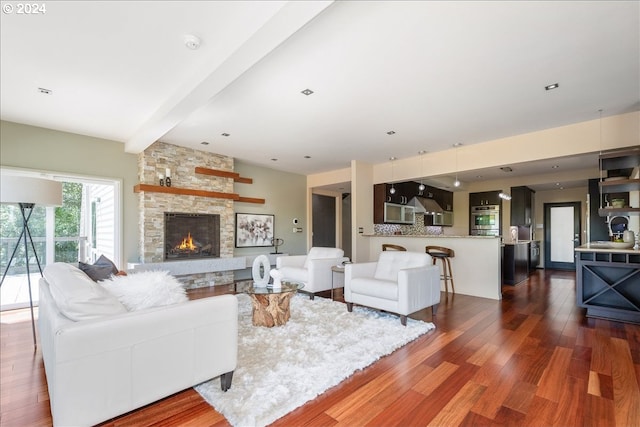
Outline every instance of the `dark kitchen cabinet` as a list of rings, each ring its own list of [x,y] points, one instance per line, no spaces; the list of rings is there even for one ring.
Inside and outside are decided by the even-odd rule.
[[[533,224],[534,208],[534,199],[535,191],[525,186],[520,186],[518,187],[511,187],[511,220],[510,225],[515,226],[530,226]]]
[[[475,206],[494,205],[501,205],[501,200],[499,196],[501,189],[496,191],[479,192],[473,193],[469,193],[469,206],[471,207]]]
[[[588,179],[589,203],[589,221],[588,225],[589,229],[589,235],[588,237],[590,241],[608,241],[610,238],[606,218],[599,216],[600,199],[599,186],[599,179]]]
[[[536,270],[538,265],[540,262],[540,240],[530,241],[530,249],[529,270],[529,274],[531,274]]]
[[[509,285],[515,285],[527,279],[529,274],[530,243],[526,242],[520,242],[518,243],[511,243],[503,245],[503,261],[502,265],[503,269],[503,283]]]
[[[413,182],[394,183],[392,188],[395,188],[395,193],[391,195],[390,190],[393,185],[384,183],[374,185],[374,224],[384,224],[384,203],[393,203],[403,205],[407,204],[418,192],[418,184]]]

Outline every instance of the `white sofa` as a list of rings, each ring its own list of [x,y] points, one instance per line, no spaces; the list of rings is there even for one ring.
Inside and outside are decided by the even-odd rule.
[[[232,295],[224,295],[160,307],[155,307],[129,312],[109,299],[110,294],[71,264],[55,263],[46,267],[40,283],[40,295],[38,327],[48,386],[50,403],[54,426],[90,426],[112,418],[213,378],[220,376],[223,390],[229,389],[237,362],[237,327],[238,317],[237,298]]]
[[[348,260],[344,255],[344,251],[338,248],[324,247],[312,247],[307,255],[299,255],[280,257],[276,258],[276,268],[282,275],[282,281],[290,280],[304,283],[304,287],[302,291],[310,294],[312,300],[316,292],[330,290],[332,286],[332,267],[339,265]]]
[[[347,305],[348,311],[352,311],[353,303],[399,314],[402,324],[406,325],[407,315],[428,307],[432,307],[432,314],[435,315],[440,301],[440,271],[438,266],[432,265],[432,259],[429,254],[418,252],[386,251],[380,253],[378,261],[365,263],[347,264],[345,268],[345,279],[344,298]]]

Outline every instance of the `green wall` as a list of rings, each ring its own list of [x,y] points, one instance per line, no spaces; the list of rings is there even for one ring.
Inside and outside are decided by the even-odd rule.
[[[123,263],[138,259],[138,231],[137,198],[133,192],[133,188],[137,180],[137,154],[124,153],[124,144],[119,142],[4,121],[0,121],[0,165],[14,167],[121,180],[122,184],[123,226],[122,246]]]
[[[139,257],[138,203],[133,188],[137,181],[137,154],[124,153],[124,143],[4,121],[0,121],[0,166],[14,167],[121,180],[123,192],[123,262],[137,261]],[[275,214],[275,236],[285,239],[285,243],[279,251],[294,254],[306,254],[306,227],[303,233],[292,233],[292,218],[300,219],[299,227],[305,227],[306,197],[306,176],[287,173],[236,161],[235,169],[241,176],[254,179],[253,184],[234,184],[235,192],[245,197],[265,198],[266,204],[235,203],[235,212]],[[272,252],[274,248],[237,248],[235,254],[239,256]]]
[[[284,240],[284,244],[277,251],[291,255],[306,254],[306,233],[308,225],[306,223],[306,177],[302,175],[277,171],[272,169],[254,166],[236,159],[233,170],[243,177],[254,179],[252,184],[234,183],[234,192],[244,197],[265,198],[265,204],[243,203],[234,203],[234,212],[242,213],[275,214],[275,236]],[[261,253],[267,253],[274,252],[274,247],[268,248],[236,248],[235,253],[240,256]],[[299,224],[295,227],[303,227],[303,232],[293,233],[293,218],[298,218]]]

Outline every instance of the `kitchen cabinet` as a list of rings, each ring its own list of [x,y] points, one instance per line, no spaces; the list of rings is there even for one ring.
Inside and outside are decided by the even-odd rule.
[[[469,193],[469,206],[471,207],[475,206],[494,205],[501,205],[501,200],[502,200],[499,196],[501,190],[497,190],[495,191],[479,192],[473,193]]]
[[[640,179],[636,177],[630,177],[632,172],[640,165],[640,147],[636,147],[630,149],[607,152],[600,155],[601,173],[607,177],[599,183],[599,188],[603,201],[602,206],[598,209],[599,216],[620,215],[640,215],[640,206],[629,207],[629,192],[636,192],[640,191]],[[624,199],[624,207],[611,207],[611,201],[614,199]]]
[[[536,270],[538,265],[540,262],[540,240],[530,241],[530,246],[529,273],[530,275]]]
[[[610,240],[609,232],[606,220],[606,218],[602,218],[599,214],[600,199],[599,186],[599,179],[588,179],[589,201],[589,211],[588,228],[589,232],[588,237],[588,241],[605,241]]]
[[[534,210],[534,199],[535,191],[525,186],[520,186],[518,187],[511,187],[511,219],[510,225],[515,226],[530,226],[533,224]]]
[[[505,243],[503,249],[503,261],[502,263],[503,283],[509,285],[515,285],[527,279],[529,275],[530,243],[528,242],[518,242],[514,243]]]
[[[374,185],[374,224],[385,224],[384,216],[385,208],[384,203],[391,203],[399,205],[406,205],[414,196],[420,196],[432,199],[438,203],[445,211],[453,212],[453,193],[448,191],[426,185],[422,192],[419,191],[419,183],[414,181],[409,181],[392,184],[396,191],[392,196],[389,191],[392,185],[384,183]],[[424,218],[425,225],[434,225],[432,215],[425,215]],[[397,221],[391,222],[387,221],[387,223],[399,223]],[[400,223],[408,223],[404,221]]]
[[[640,255],[632,249],[624,250],[591,249],[587,244],[576,249],[576,291],[577,305],[587,309],[586,316],[636,324],[640,324],[640,260]]]
[[[385,223],[385,203],[390,203],[398,205],[406,205],[411,199],[418,192],[417,188],[418,184],[407,182],[393,184],[395,190],[395,194],[390,194],[389,190],[391,189],[392,185],[384,183],[374,185],[374,204],[373,208],[374,214],[374,224],[381,224]],[[393,221],[392,223],[397,223],[397,221]],[[403,214],[401,217],[405,217]],[[402,223],[406,223],[404,220]]]

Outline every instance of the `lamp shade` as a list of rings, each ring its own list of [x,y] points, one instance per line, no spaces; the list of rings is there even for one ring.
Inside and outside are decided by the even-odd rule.
[[[62,206],[62,183],[57,181],[13,175],[8,175],[4,174],[0,176],[0,203],[6,204],[13,203],[32,203],[41,206]]]

